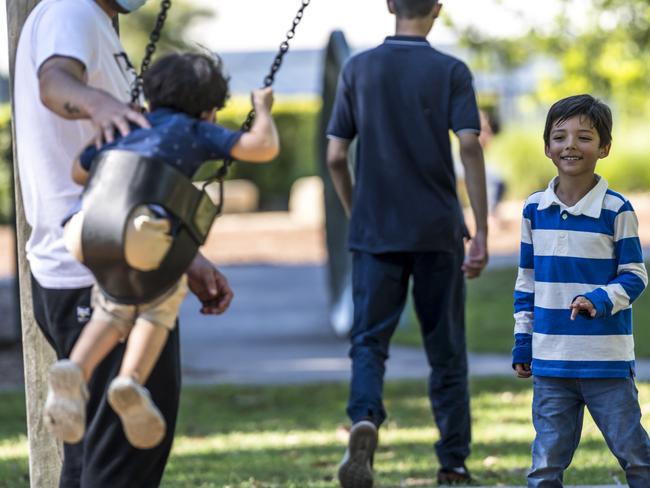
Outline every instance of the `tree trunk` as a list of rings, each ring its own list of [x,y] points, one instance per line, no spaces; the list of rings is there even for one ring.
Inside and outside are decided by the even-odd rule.
[[[46,431],[42,419],[42,410],[47,390],[46,375],[48,366],[55,360],[55,353],[47,343],[35,322],[32,304],[30,269],[25,255],[25,244],[29,236],[30,230],[25,218],[18,172],[18,156],[16,152],[15,137],[14,132],[14,177],[16,214],[16,236],[18,255],[18,275],[20,291],[22,332],[28,436],[30,486],[36,488],[55,488],[58,484],[62,460],[62,445]],[[6,2],[7,14],[9,60],[10,72],[10,94],[13,90],[16,48],[21,29],[29,13],[40,0],[10,0]]]

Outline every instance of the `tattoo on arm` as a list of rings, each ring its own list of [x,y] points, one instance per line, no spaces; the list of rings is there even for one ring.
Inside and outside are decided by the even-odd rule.
[[[80,108],[73,104],[69,102],[65,102],[64,107],[65,110],[68,114],[73,115],[77,115],[81,112]]]

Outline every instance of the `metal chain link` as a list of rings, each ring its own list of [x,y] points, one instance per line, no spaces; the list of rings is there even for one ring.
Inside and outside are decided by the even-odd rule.
[[[151,63],[152,57],[156,50],[156,45],[160,38],[163,27],[167,18],[167,13],[171,6],[171,0],[162,0],[160,10],[156,20],[156,23],[149,37],[149,42],[145,49],[145,55],[142,61],[140,72],[137,74],[131,93],[131,101],[134,105],[138,103],[143,87],[143,73],[147,71]]]
[[[283,61],[284,56],[289,50],[289,41],[294,38],[296,29],[302,19],[305,8],[309,5],[311,0],[301,0],[301,6],[293,19],[291,28],[287,31],[285,40],[280,44],[279,49],[272,63],[269,74],[265,77],[263,84],[265,88],[271,86],[275,80],[275,76]],[[214,176],[210,178],[205,182],[204,187],[216,180],[220,182],[220,195],[219,214],[223,203],[223,183],[234,160],[230,156],[223,161],[222,166],[218,168]],[[248,132],[255,118],[255,112],[252,108],[241,127],[241,131]]]

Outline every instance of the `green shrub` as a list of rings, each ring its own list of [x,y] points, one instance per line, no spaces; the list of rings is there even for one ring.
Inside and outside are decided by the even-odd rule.
[[[231,169],[229,178],[243,178],[253,181],[259,188],[262,208],[286,208],[291,186],[298,178],[317,174],[317,136],[320,108],[320,99],[303,97],[301,98],[287,98],[276,100],[273,110],[281,141],[281,154],[269,164],[256,164],[236,163]],[[13,206],[13,200],[11,180],[12,174],[10,105],[0,106],[0,225],[10,222]],[[235,98],[229,102],[227,108],[218,114],[218,122],[230,128],[239,128],[250,109],[250,101],[246,98]],[[199,176],[204,177],[214,171],[218,164],[209,162],[202,170]]]
[[[252,181],[258,186],[260,193],[260,206],[265,209],[286,209],[291,186],[298,178],[317,174],[317,143],[320,102],[317,98],[281,98],[276,101],[273,108],[273,115],[277,125],[280,138],[281,148],[280,156],[268,164],[235,163],[231,168],[228,178],[244,178]],[[237,98],[229,101],[225,109],[218,113],[218,122],[226,127],[239,129],[251,107],[249,99]],[[197,175],[197,179],[203,178],[215,170],[218,164],[208,162]]]
[[[486,154],[486,162],[496,167],[503,173],[508,185],[507,198],[523,199],[533,192],[545,188],[550,180],[556,173],[556,169],[550,160],[545,156],[542,135],[543,123],[534,123],[521,127],[508,127],[496,138]],[[598,162],[596,172],[606,178],[609,184],[614,190],[625,193],[650,191],[650,173],[647,169],[650,150],[650,140],[647,136],[648,123],[626,121],[614,131],[612,148],[610,156]]]
[[[12,146],[10,108],[9,104],[0,105],[0,224],[5,225],[11,222],[14,205],[14,198],[12,190],[13,187],[12,182],[13,175],[12,168],[13,161],[12,152]]]
[[[555,168],[550,160],[546,158],[541,134],[521,128],[511,128],[504,131],[495,138],[492,146],[486,154],[486,163],[499,169],[507,181],[507,198],[523,199],[535,191],[546,187],[549,180],[555,175]]]

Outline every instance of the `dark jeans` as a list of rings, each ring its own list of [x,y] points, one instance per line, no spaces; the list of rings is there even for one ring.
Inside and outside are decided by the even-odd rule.
[[[108,384],[118,373],[124,350],[124,344],[118,345],[95,370],[89,385],[90,396],[87,409],[87,427],[84,439],[76,445],[64,444],[64,459],[60,482],[60,488],[114,488],[118,487],[141,488],[154,488],[159,486],[172,444],[180,395],[180,356],[178,326],[170,334],[166,345],[146,385],[167,423],[167,434],[162,443],[153,449],[141,450],[130,445],[126,439],[119,419],[107,402],[106,391]],[[76,289],[48,289],[41,287],[32,276],[32,286],[34,313],[39,327],[59,358],[67,358],[83,327],[90,317],[90,288]]]
[[[434,445],[441,465],[447,467],[462,466],[470,451],[470,418],[464,319],[465,284],[461,267],[464,257],[463,245],[459,243],[456,252],[374,254],[355,252],[353,256],[353,277],[354,323],[351,333],[352,378],[347,412],[353,423],[363,419],[371,419],[378,427],[386,418],[382,397],[385,362],[388,358],[389,344],[405,304],[408,288],[409,278],[413,276],[413,296],[428,362],[431,368],[428,391],[434,417],[440,432],[440,440]]]

